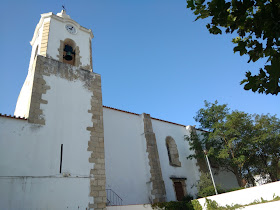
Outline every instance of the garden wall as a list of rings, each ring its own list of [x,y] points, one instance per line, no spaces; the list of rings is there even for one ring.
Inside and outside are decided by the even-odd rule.
[[[225,193],[219,195],[211,196],[207,197],[207,199],[214,200],[221,206],[223,206],[235,204],[239,204],[243,205],[251,203],[262,198],[265,200],[271,200],[276,196],[280,196],[280,181],[276,182],[258,186],[244,189],[231,192]],[[204,206],[206,199],[204,198],[197,199],[201,205],[203,209],[207,209]],[[262,206],[264,205],[274,205],[270,204],[266,203],[268,204],[258,204],[264,209],[268,209],[265,207]],[[280,202],[278,200],[277,202],[272,202],[275,204]]]

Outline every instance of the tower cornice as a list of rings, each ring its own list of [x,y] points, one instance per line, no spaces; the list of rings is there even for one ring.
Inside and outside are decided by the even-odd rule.
[[[41,14],[41,16],[40,20],[35,29],[35,31],[32,40],[31,39],[30,43],[32,47],[35,41],[37,36],[38,36],[39,30],[42,26],[44,22],[45,19],[49,18],[57,20],[64,23],[70,23],[74,25],[80,30],[90,34],[91,40],[94,37],[91,29],[88,29],[82,26],[75,21],[70,18],[70,16],[66,17],[67,18],[60,17],[51,12],[47,13]]]

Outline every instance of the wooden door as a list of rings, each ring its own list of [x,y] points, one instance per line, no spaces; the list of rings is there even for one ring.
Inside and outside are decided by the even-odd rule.
[[[175,191],[177,200],[179,201],[183,201],[182,200],[184,196],[184,193],[183,186],[181,182],[174,182]]]

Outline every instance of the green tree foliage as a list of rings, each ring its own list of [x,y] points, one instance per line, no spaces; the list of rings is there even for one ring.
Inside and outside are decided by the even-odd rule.
[[[245,54],[249,56],[248,62],[252,61],[254,62],[261,58],[267,58],[267,63],[264,68],[260,68],[258,75],[253,75],[249,70],[246,74],[246,78],[240,83],[244,85],[244,90],[251,90],[255,92],[277,95],[280,91],[280,18],[280,0],[211,0],[207,1],[203,0],[187,0],[187,7],[194,11],[194,13],[197,17],[196,20],[210,17],[211,21],[206,26],[211,34],[222,34],[222,28],[224,28],[225,33],[231,33],[235,32],[239,35],[231,41],[237,45],[234,48],[234,52],[239,52],[241,56]]]
[[[238,111],[232,111],[224,104],[219,106],[218,102],[212,103],[205,101],[205,108],[201,108],[197,113],[195,120],[200,123],[200,126],[209,132],[205,132],[201,138],[193,132],[188,140],[192,150],[201,150],[205,148],[208,150],[208,155],[212,164],[216,164],[222,168],[232,172],[236,175],[239,185],[242,186],[242,180],[245,179],[250,183],[254,183],[253,175],[260,174],[269,174],[273,182],[279,179],[279,164],[280,158],[279,154],[280,150],[280,121],[276,116],[264,115],[251,115],[247,113]],[[189,156],[188,158],[201,158],[202,152],[197,152]]]
[[[216,195],[214,186],[209,173],[206,173],[202,172],[200,178],[200,179],[197,185],[198,195],[197,193],[198,198],[201,198],[209,196]],[[216,186],[217,188],[218,193],[222,193],[226,191],[222,190],[220,186]]]
[[[255,133],[253,141],[254,145],[255,154],[254,159],[255,157],[255,167],[251,167],[253,168],[255,174],[269,174],[272,181],[277,181],[280,176],[280,147],[280,120],[276,116],[262,115],[255,115],[255,119],[256,125]]]
[[[166,202],[156,203],[152,204],[152,208],[154,209],[171,210],[194,210],[194,209],[193,205],[191,201],[169,201],[171,202]]]

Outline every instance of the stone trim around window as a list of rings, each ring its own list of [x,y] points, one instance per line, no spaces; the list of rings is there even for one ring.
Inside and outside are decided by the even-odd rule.
[[[81,67],[81,63],[80,59],[81,59],[79,46],[76,46],[76,43],[72,40],[68,38],[64,40],[60,40],[60,45],[58,49],[58,53],[57,57],[59,61],[63,63],[67,63],[74,66],[79,67],[83,68],[81,69],[89,70],[89,69]],[[69,63],[70,62],[67,62],[63,59],[64,51],[65,44],[69,43],[67,42],[71,42],[73,43],[71,47],[73,47],[73,48],[75,52],[74,61],[74,65]]]
[[[172,166],[177,167],[181,167],[181,163],[179,159],[179,155],[176,143],[175,141],[171,136],[167,136],[166,139],[166,146],[169,159],[169,164]]]

